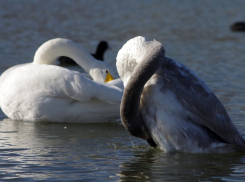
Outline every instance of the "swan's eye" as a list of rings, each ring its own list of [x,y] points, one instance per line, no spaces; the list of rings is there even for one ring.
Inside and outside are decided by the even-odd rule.
[[[106,72],[107,74],[104,82],[108,82],[114,79],[112,75],[110,74],[108,70],[106,70]]]

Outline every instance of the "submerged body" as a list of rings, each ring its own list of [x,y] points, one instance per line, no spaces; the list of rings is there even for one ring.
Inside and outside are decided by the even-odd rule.
[[[105,122],[119,118],[119,108],[123,90],[117,86],[119,85],[116,81],[105,83],[99,79],[104,80],[103,75],[107,70],[107,65],[88,56],[78,47],[71,41],[64,39],[54,39],[41,46],[37,52],[33,63],[18,65],[8,69],[0,76],[0,104],[1,108],[6,115],[12,119],[16,120],[37,121],[69,122],[92,123]],[[57,66],[51,65],[59,56],[66,55],[66,53],[72,55],[74,59],[90,73],[91,76]],[[102,66],[96,65],[98,61]]]
[[[158,146],[162,149],[167,152],[179,151],[184,152],[215,152],[229,144],[244,148],[245,142],[230,119],[224,107],[214,94],[208,87],[195,73],[185,66],[171,59],[164,56],[164,50],[160,43],[156,41],[147,41],[142,37],[137,37],[127,42],[119,52],[117,58],[117,66],[119,74],[123,81],[125,86],[121,107],[121,113],[122,121],[127,130],[133,135],[144,139],[152,146]],[[151,76],[144,76],[149,73]],[[135,102],[139,104],[133,104]]]

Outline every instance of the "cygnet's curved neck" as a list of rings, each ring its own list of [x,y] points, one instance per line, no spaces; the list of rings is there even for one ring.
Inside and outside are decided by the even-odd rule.
[[[98,61],[95,59],[86,51],[80,46],[72,41],[67,39],[57,38],[55,39],[49,40],[39,47],[35,54],[33,62],[39,64],[54,64],[57,59],[62,56],[66,56],[69,57],[74,60],[78,64],[87,72],[92,68],[94,64],[94,63]]]
[[[145,84],[157,70],[163,62],[165,57],[165,53],[164,49],[160,43],[156,41],[148,42],[144,58],[139,63],[135,68],[124,90],[123,99],[122,97],[120,113],[123,125],[128,130],[131,135],[141,138],[147,141],[151,146],[155,147],[156,145],[152,139],[149,133],[143,120],[139,109],[140,105],[140,100],[143,89]]]

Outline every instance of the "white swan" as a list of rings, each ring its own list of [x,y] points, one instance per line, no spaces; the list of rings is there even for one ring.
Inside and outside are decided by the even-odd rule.
[[[124,83],[125,88],[121,104],[121,120],[126,129],[134,136],[139,137],[147,141],[152,147],[158,146],[167,152],[179,151],[184,152],[211,152],[220,151],[229,146],[233,150],[238,149],[244,151],[245,142],[232,122],[224,107],[215,95],[201,79],[191,70],[178,62],[166,57],[164,49],[160,43],[156,41],[147,41],[142,37],[137,37],[130,40],[122,47],[117,56],[117,66],[118,72]]]
[[[38,121],[71,122],[91,123],[92,122],[105,122],[112,119],[116,119],[120,117],[119,110],[123,90],[120,79],[105,83],[104,80],[108,78],[108,71],[113,74],[113,69],[106,63],[95,59],[81,47],[67,39],[56,38],[46,42],[36,51],[33,62],[31,63],[18,65],[10,68],[3,73],[0,78],[0,106],[3,112],[10,118],[15,120]],[[74,60],[90,74],[93,80],[88,79],[88,75],[57,66],[51,65],[61,56],[68,56]]]

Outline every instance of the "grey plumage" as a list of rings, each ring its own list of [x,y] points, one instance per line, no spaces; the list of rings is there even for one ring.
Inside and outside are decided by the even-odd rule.
[[[209,152],[215,151],[217,147],[220,149],[225,145],[236,150],[245,151],[245,142],[235,126],[232,122],[226,110],[220,101],[210,89],[194,72],[184,65],[165,56],[164,49],[160,43],[156,41],[147,41],[141,37],[137,37],[129,41],[119,52],[117,65],[119,69],[119,74],[123,76],[123,80],[126,84],[121,104],[121,115],[122,123],[131,135],[144,139],[154,148],[157,144],[163,149],[167,151],[202,152]],[[131,53],[131,49],[139,52],[135,54]],[[134,67],[128,67],[128,65],[137,65]],[[138,57],[134,55],[139,55],[139,60],[135,61]]]
[[[222,104],[212,91],[208,92],[207,89],[209,89],[203,81],[195,75],[190,69],[183,65],[169,58],[165,58],[164,64],[162,65],[163,69],[163,74],[164,76],[162,80],[165,83],[161,90],[169,89],[176,95],[177,99],[182,105],[186,109],[188,118],[193,122],[203,127],[207,128],[213,132],[227,143],[240,145],[245,146],[245,142],[244,140],[237,130],[237,129],[232,122],[226,110]]]

